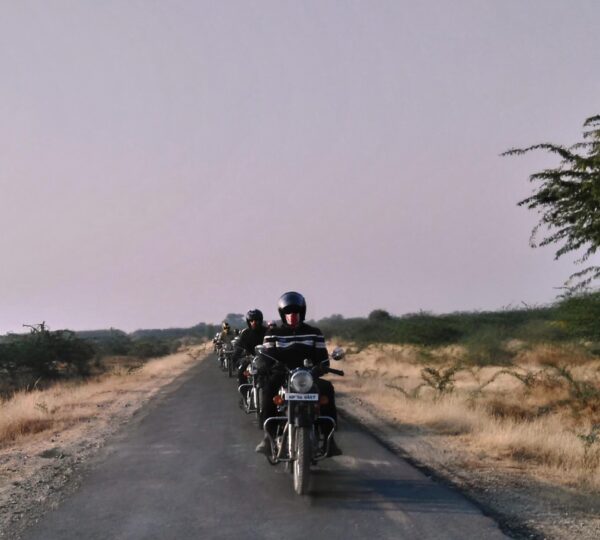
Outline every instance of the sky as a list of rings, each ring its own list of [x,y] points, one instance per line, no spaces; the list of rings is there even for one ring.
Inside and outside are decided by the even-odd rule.
[[[546,153],[501,158],[503,150],[543,142],[571,144],[581,140],[583,120],[600,112],[600,2],[593,0],[257,1],[21,1],[0,3],[0,334],[44,321],[53,329],[162,328],[220,321],[227,313],[257,308],[275,319],[278,296],[293,289],[306,295],[309,318],[364,316],[379,307],[398,315],[423,310],[438,313],[552,303],[565,279],[579,268],[569,256],[554,261],[555,247],[532,249],[528,240],[538,216],[516,203],[533,192],[528,175],[558,162]]]

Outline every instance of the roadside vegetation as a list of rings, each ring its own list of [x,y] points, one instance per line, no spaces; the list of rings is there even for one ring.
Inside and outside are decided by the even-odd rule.
[[[350,352],[345,362],[346,378],[334,381],[338,389],[361,400],[392,422],[440,437],[437,443],[482,457],[472,461],[493,460],[496,466],[516,467],[563,485],[600,489],[600,292],[564,299],[551,306],[478,313],[458,313],[438,316],[422,313],[396,318],[379,309],[367,319],[329,318],[319,323],[330,339],[346,341]]]
[[[44,323],[27,326],[29,331],[22,334],[10,334],[0,337],[0,397],[6,397],[17,391],[24,390],[43,389],[59,381],[83,380],[111,370],[120,363],[123,367],[141,364],[151,358],[161,357],[177,351],[180,347],[202,342],[212,336],[216,330],[215,326],[202,323],[190,328],[180,328],[161,330],[139,330],[130,334],[117,329],[77,332],[66,330],[52,330]]]
[[[136,394],[144,385],[149,393],[171,379],[198,359],[200,347],[211,338],[218,327],[201,323],[193,327],[161,330],[141,330],[128,334],[117,329],[77,332],[66,330],[52,330],[44,323],[27,326],[29,332],[0,336],[0,447],[21,437],[50,430],[59,431],[83,422],[88,422],[103,408],[119,402],[122,395]]]
[[[47,431],[55,433],[103,421],[125,408],[136,408],[146,398],[204,357],[204,350],[202,345],[183,348],[180,352],[164,357],[143,362],[133,357],[113,358],[106,365],[102,373],[91,376],[83,380],[71,380],[56,382],[44,389],[37,388],[18,391],[5,398],[0,400],[0,448],[24,437]]]
[[[595,351],[595,343],[600,343],[600,292],[564,298],[551,306],[510,308],[497,311],[461,312],[439,315],[423,312],[414,313],[396,317],[381,309],[374,310],[367,318],[345,318],[340,315],[334,315],[316,322],[326,335],[353,341],[359,346],[380,343],[410,344],[431,347],[459,344],[469,351],[475,364],[485,363],[486,358],[494,362],[498,362],[498,357],[503,355],[508,363],[512,354],[503,345],[507,340],[516,339],[534,343],[567,343],[576,340],[588,342],[591,352]]]

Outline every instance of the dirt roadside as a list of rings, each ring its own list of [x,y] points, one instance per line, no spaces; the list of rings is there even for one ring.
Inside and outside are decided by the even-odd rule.
[[[66,484],[73,480],[78,469],[102,447],[107,439],[139,412],[141,408],[162,391],[172,391],[174,385],[183,380],[187,371],[205,359],[208,353],[201,345],[164,358],[151,361],[139,371],[126,376],[121,375],[97,385],[90,385],[89,398],[86,405],[94,409],[93,414],[84,416],[76,422],[23,438],[12,444],[0,448],[0,539],[16,539],[28,525],[38,520],[42,514],[59,504]]]
[[[524,468],[507,469],[483,453],[475,454],[462,450],[451,438],[411,426],[403,426],[374,405],[352,395],[339,392],[337,397],[338,407],[342,415],[362,425],[384,444],[430,476],[437,478],[456,487],[501,524],[506,533],[517,539],[595,540],[600,538],[600,501],[598,497],[566,488],[558,488],[554,483],[530,476]]]
[[[499,379],[495,374],[503,367],[486,367],[475,373],[466,372],[451,379],[452,391],[443,394],[425,384],[425,375],[451,372],[463,353],[457,346],[423,350],[411,345],[376,344],[361,348],[349,343],[341,343],[347,354],[340,366],[347,376],[334,379],[338,405],[343,414],[362,425],[384,444],[429,475],[454,486],[500,523],[506,533],[517,538],[590,540],[600,538],[600,492],[596,478],[595,447],[587,455],[580,439],[584,429],[574,422],[571,410],[562,415],[536,417],[496,416],[503,411],[520,413],[563,397],[560,385],[541,386],[537,394],[516,378]],[[577,379],[596,386],[600,369],[594,359],[579,358],[570,351],[542,348],[525,350],[525,358],[515,358],[515,366],[524,365],[523,371],[539,369],[539,361],[559,358]],[[559,452],[562,462],[550,461]],[[483,384],[487,391],[474,393]],[[495,385],[485,382],[496,376]],[[412,390],[420,386],[423,393],[419,394]],[[330,342],[327,347],[332,350],[336,343]]]

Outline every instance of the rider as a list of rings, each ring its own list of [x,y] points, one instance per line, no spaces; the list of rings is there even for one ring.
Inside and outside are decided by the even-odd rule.
[[[326,396],[327,403],[321,404],[321,415],[332,417],[337,422],[337,412],[333,385],[328,381],[317,377],[320,367],[329,367],[329,361],[325,341],[321,331],[317,328],[310,326],[304,322],[306,311],[306,302],[303,296],[296,292],[291,291],[283,294],[278,301],[278,309],[283,325],[269,330],[264,339],[265,353],[279,361],[289,369],[294,369],[304,365],[304,359],[310,359],[314,365],[313,372],[316,376],[315,383],[321,396]],[[276,416],[276,408],[273,402],[273,398],[285,380],[285,375],[273,369],[264,390],[263,399],[262,423],[269,417]],[[257,452],[269,454],[270,439],[266,435],[264,439],[256,448]],[[341,451],[332,436],[330,441],[329,456],[340,455]],[[328,429],[329,424],[325,423],[323,431]]]
[[[220,334],[220,339],[222,343],[226,344],[230,344],[232,340],[232,335],[233,333],[229,323],[225,320],[222,324],[222,330]]]
[[[215,345],[216,349],[220,356],[222,351],[230,348],[232,343],[233,335],[232,329],[227,321],[224,321],[221,327],[221,331],[218,335],[218,340]]]
[[[276,321],[272,320],[269,320],[267,324],[267,330],[269,331],[275,328],[277,328],[277,324]]]
[[[258,309],[251,309],[246,314],[246,322],[248,327],[242,331],[237,342],[233,357],[234,367],[244,355],[250,355],[254,354],[255,346],[262,344],[267,329],[263,324],[263,313]],[[246,382],[244,374],[246,368],[251,361],[246,357],[241,362],[238,369],[238,381],[240,385]]]

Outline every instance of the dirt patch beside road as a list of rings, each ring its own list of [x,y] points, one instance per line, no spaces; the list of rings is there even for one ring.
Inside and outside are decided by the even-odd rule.
[[[204,346],[199,346],[159,359],[149,361],[141,368],[132,372],[125,371],[105,375],[93,381],[77,385],[59,385],[44,391],[16,397],[24,400],[22,404],[13,405],[10,413],[13,417],[28,407],[28,400],[34,399],[33,407],[47,423],[36,425],[35,433],[20,433],[15,440],[0,446],[0,538],[17,538],[22,530],[60,500],[59,491],[73,475],[79,465],[91,457],[105,443],[106,439],[130,419],[135,413],[164,387],[206,358],[208,353]],[[8,415],[10,402],[5,402],[0,413]],[[10,419],[2,418],[7,424]]]
[[[600,497],[596,483],[597,471],[591,464],[587,481],[573,464],[578,453],[585,449],[577,438],[579,426],[573,425],[563,431],[578,444],[570,454],[567,450],[562,465],[544,461],[533,452],[538,448],[532,446],[531,453],[512,452],[505,449],[520,442],[503,441],[499,436],[512,437],[516,427],[531,428],[536,435],[536,421],[528,419],[500,422],[496,416],[488,413],[487,399],[493,399],[496,406],[514,400],[526,406],[527,400],[536,397],[530,392],[525,392],[512,380],[489,390],[489,395],[478,395],[479,402],[462,395],[462,388],[472,384],[470,375],[454,381],[456,388],[452,394],[434,394],[431,389],[417,398],[409,397],[398,389],[409,390],[421,382],[420,373],[424,366],[416,348],[386,345],[366,348],[357,353],[348,354],[342,366],[347,377],[331,379],[335,386],[340,410],[362,424],[390,447],[430,473],[447,481],[458,487],[502,523],[505,529],[519,538],[577,539],[590,540],[600,538]],[[541,418],[556,431],[560,426],[561,416],[551,419]],[[552,446],[551,436],[557,434],[548,432],[545,444]],[[484,372],[481,376],[484,381],[492,375]],[[553,392],[559,395],[560,387]]]

